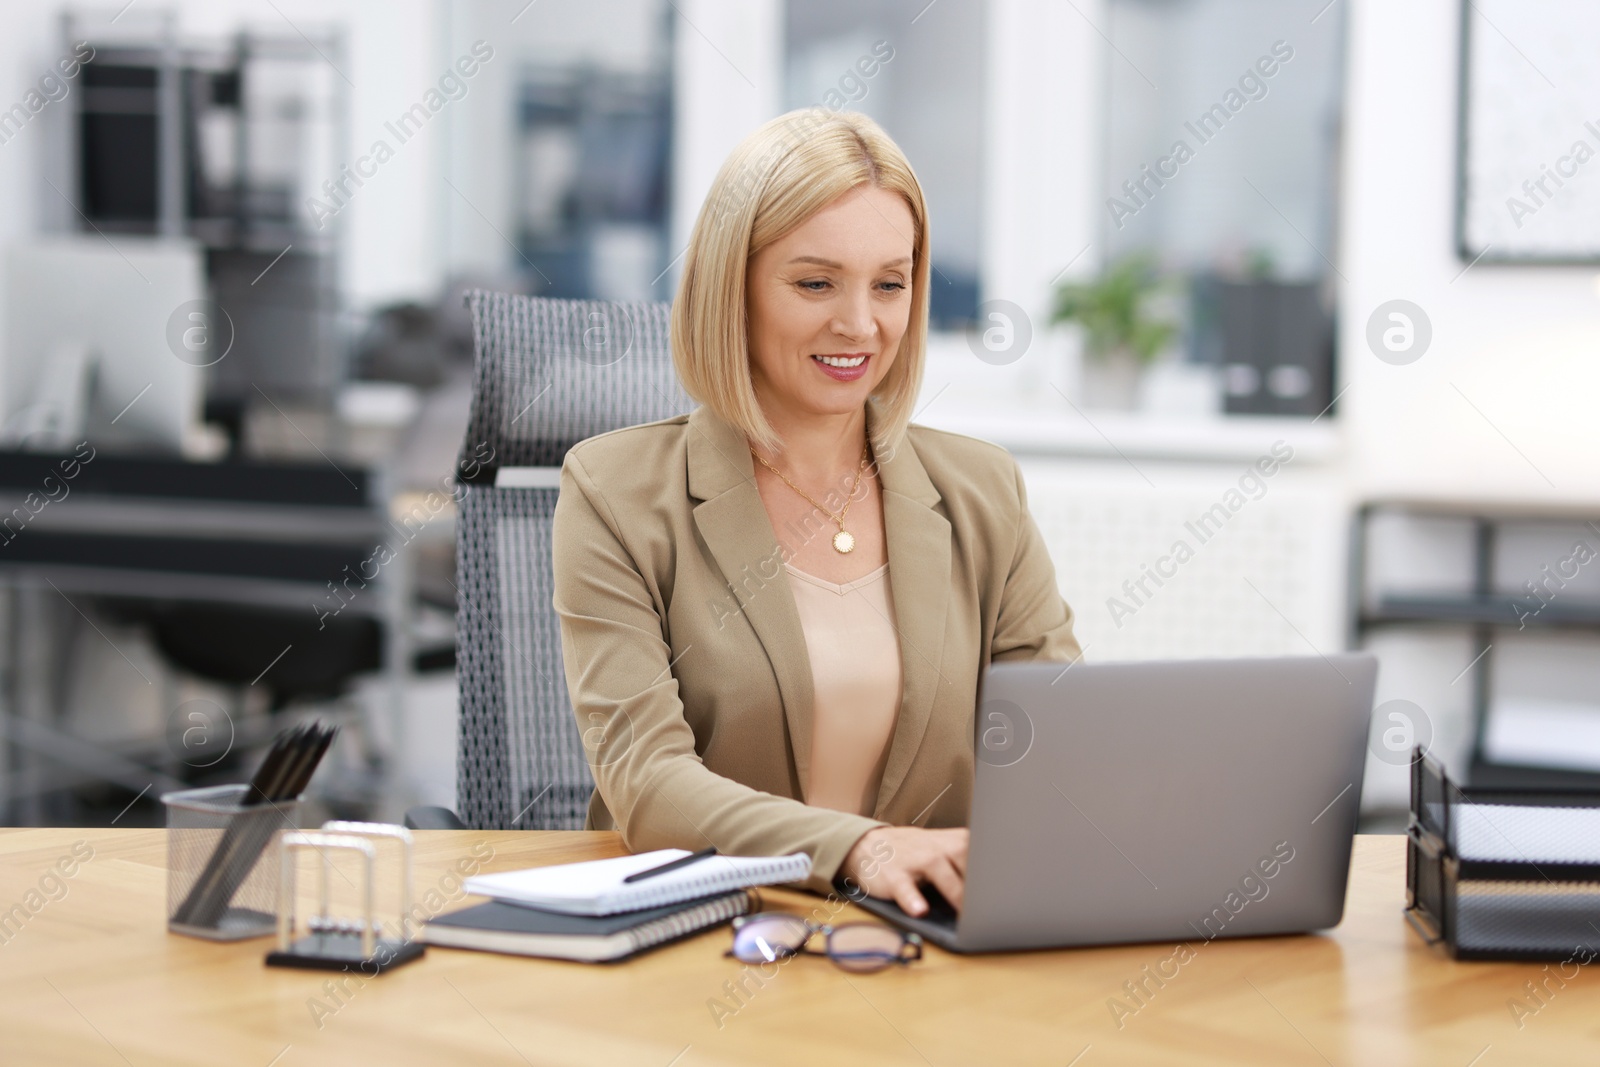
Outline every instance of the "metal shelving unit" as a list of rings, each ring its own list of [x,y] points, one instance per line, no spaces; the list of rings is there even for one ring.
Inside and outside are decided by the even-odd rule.
[[[78,208],[69,223],[79,231],[189,239],[204,247],[209,296],[229,312],[237,341],[228,359],[209,370],[208,393],[212,400],[248,399],[253,382],[277,396],[324,395],[344,378],[346,352],[340,320],[339,262],[343,228],[337,216],[318,226],[306,205],[309,197],[327,197],[322,185],[340,178],[348,127],[343,38],[340,33],[280,34],[247,29],[217,40],[185,40],[173,12],[130,12],[114,24],[71,12],[61,17],[63,42],[88,41],[95,54],[82,70],[82,91],[71,96],[73,134],[62,142],[67,158],[57,163]]]
[[[1513,524],[1580,523],[1600,530],[1600,509],[1565,508],[1417,500],[1370,501],[1357,510],[1352,531],[1350,646],[1361,647],[1365,636],[1382,629],[1397,627],[1466,628],[1472,636],[1474,659],[1469,669],[1472,682],[1473,744],[1467,784],[1487,787],[1590,790],[1600,789],[1600,772],[1491,763],[1485,752],[1496,632],[1511,628],[1537,634],[1576,630],[1600,633],[1600,600],[1574,595],[1548,601],[1535,613],[1523,614],[1500,584],[1495,562],[1502,529]],[[1465,520],[1472,524],[1473,568],[1471,589],[1459,595],[1407,594],[1371,594],[1367,584],[1370,547],[1369,527],[1373,517],[1383,511]]]

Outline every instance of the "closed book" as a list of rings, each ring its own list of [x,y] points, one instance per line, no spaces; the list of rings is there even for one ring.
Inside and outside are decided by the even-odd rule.
[[[635,855],[473,876],[465,881],[466,892],[498,900],[571,915],[601,916],[647,909],[742,888],[802,881],[810,875],[811,859],[805,852],[779,857],[711,856],[679,868],[629,883],[626,877],[692,855],[683,849],[664,849]]]
[[[750,910],[751,895],[742,890],[680,903],[608,916],[576,916],[494,901],[436,917],[426,923],[420,939],[431,945],[592,962],[614,961],[718,925]]]

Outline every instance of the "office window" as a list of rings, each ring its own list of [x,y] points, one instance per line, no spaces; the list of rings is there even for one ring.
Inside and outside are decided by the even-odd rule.
[[[788,0],[785,15],[785,109],[816,105],[864,112],[879,122],[907,154],[923,187],[933,225],[931,316],[934,327],[953,329],[975,322],[979,291],[982,149],[986,30],[983,5],[975,0],[943,0],[922,11],[899,0]]]
[[[1108,0],[1104,152],[1104,196],[1100,220],[1108,260],[1145,252],[1189,282],[1185,358],[1219,365],[1228,412],[1316,415],[1332,398],[1333,312],[1337,289],[1336,209],[1342,111],[1343,15],[1346,5],[1287,5],[1278,0]]]
[[[464,53],[478,40],[490,42],[495,54],[474,78],[471,98],[453,116],[446,191],[449,215],[447,258],[455,273],[517,276],[527,291],[540,296],[621,300],[670,299],[667,230],[672,118],[672,7],[664,0],[586,0],[581,4],[527,4],[525,0],[466,0],[451,6],[453,54]]]
[[[669,84],[665,71],[625,72],[593,67],[529,63],[520,73],[517,126],[518,150],[513,157],[514,191],[518,210],[517,241],[521,254],[540,274],[540,296],[637,300],[658,296],[652,287],[665,266],[666,184],[671,113]]]

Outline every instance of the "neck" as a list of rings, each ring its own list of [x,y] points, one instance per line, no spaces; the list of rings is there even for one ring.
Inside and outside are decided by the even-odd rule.
[[[792,415],[767,413],[769,423],[781,439],[781,451],[771,451],[755,446],[762,457],[800,484],[811,486],[830,486],[842,477],[853,476],[862,458],[866,439],[866,410],[835,415],[797,417]]]

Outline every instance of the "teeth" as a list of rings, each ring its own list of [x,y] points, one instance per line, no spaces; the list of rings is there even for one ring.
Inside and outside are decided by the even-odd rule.
[[[830,366],[841,368],[853,368],[859,366],[866,360],[867,356],[843,357],[822,356],[818,355],[813,357],[819,361]]]

